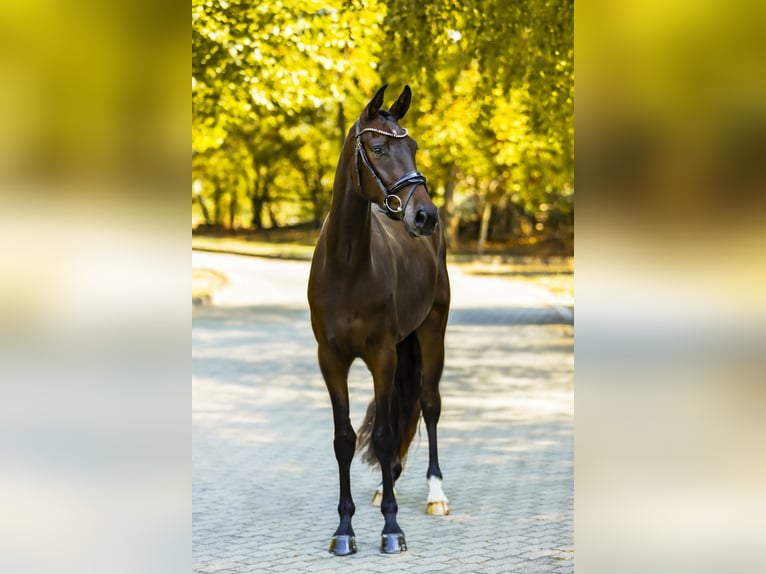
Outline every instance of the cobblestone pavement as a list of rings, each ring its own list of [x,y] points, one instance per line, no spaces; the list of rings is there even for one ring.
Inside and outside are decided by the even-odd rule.
[[[231,281],[214,299],[214,305],[194,309],[192,339],[193,571],[201,573],[223,572],[484,573],[573,573],[573,330],[571,314],[534,286],[500,278],[470,277],[452,268],[453,306],[447,336],[447,357],[442,383],[443,411],[439,427],[441,464],[452,513],[446,517],[426,516],[426,472],[428,450],[424,427],[414,440],[405,472],[397,484],[399,522],[406,534],[409,551],[398,555],[381,555],[378,550],[383,522],[378,508],[368,505],[380,476],[356,459],[352,466],[352,489],[357,508],[354,523],[359,553],[337,558],[326,551],[337,522],[337,469],[332,446],[333,430],[331,408],[317,364],[305,293],[308,264],[193,252],[193,265],[223,272]],[[353,364],[349,382],[353,425],[359,425],[372,394],[371,378],[362,363]]]

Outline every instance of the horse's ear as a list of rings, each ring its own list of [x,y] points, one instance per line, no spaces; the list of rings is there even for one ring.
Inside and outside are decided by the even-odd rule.
[[[365,116],[367,120],[371,120],[375,118],[383,103],[384,94],[388,84],[385,84],[379,89],[372,99],[368,104],[365,110]]]
[[[404,89],[396,101],[389,110],[392,116],[398,120],[403,118],[410,107],[411,99],[411,91],[409,86],[405,85]]]

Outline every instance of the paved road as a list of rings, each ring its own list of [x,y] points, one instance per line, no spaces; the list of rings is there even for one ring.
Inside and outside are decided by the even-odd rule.
[[[397,486],[400,524],[406,533],[409,551],[392,557],[378,554],[382,516],[368,503],[380,477],[356,459],[352,467],[352,487],[357,509],[354,522],[359,552],[341,559],[327,553],[328,542],[337,524],[337,467],[333,456],[331,410],[316,360],[305,295],[308,264],[193,252],[192,266],[217,270],[229,277],[229,285],[214,297],[214,305],[194,309],[192,362],[193,570],[200,573],[216,572],[491,573],[573,573],[573,329],[570,316],[549,294],[532,285],[503,278],[473,277],[452,268],[453,306],[447,337],[447,358],[442,386],[444,408],[440,425],[440,450],[445,489],[453,510],[447,518],[426,516],[427,439],[424,432],[414,440],[407,467]],[[358,427],[372,393],[371,378],[362,364],[354,364],[350,377],[352,421]]]

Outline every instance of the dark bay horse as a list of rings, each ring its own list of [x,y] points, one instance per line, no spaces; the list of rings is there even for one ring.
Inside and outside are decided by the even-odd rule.
[[[444,240],[438,222],[438,213],[428,194],[425,177],[415,168],[416,143],[398,123],[406,114],[412,98],[408,85],[388,111],[382,109],[385,85],[373,97],[347,135],[337,166],[330,213],[325,221],[314,253],[308,287],[312,326],[318,345],[319,365],[331,399],[334,421],[334,448],[340,476],[339,525],[332,538],[330,551],[340,556],[356,552],[355,536],[351,522],[355,511],[350,484],[350,467],[358,441],[349,417],[348,373],[353,360],[360,357],[371,371],[375,394],[359,433],[360,448],[367,448],[367,461],[379,463],[382,476],[380,507],[384,518],[380,551],[393,554],[407,549],[404,534],[397,521],[397,506],[393,486],[399,476],[422,411],[429,441],[428,514],[448,514],[448,501],[442,490],[437,448],[437,425],[442,405],[438,387],[444,364],[444,339],[450,299]]]

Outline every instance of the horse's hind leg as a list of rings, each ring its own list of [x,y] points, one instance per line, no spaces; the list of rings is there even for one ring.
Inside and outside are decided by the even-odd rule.
[[[429,443],[429,464],[427,472],[429,491],[427,502],[427,514],[432,515],[446,515],[450,513],[449,502],[442,488],[442,481],[443,477],[439,464],[437,438],[437,426],[441,411],[441,398],[439,390],[439,385],[444,363],[444,336],[446,328],[447,316],[446,308],[442,311],[435,307],[417,332],[421,347],[423,364],[423,384],[421,396],[421,407],[426,426]]]
[[[356,435],[349,419],[349,402],[347,377],[352,360],[340,357],[330,349],[319,346],[319,364],[332,402],[334,425],[334,449],[339,470],[340,489],[338,511],[340,518],[340,523],[332,538],[329,551],[337,555],[354,554],[357,550],[355,536],[351,522],[356,509],[351,496],[350,477],[350,467],[356,447]]]
[[[381,505],[383,497],[383,482],[381,481],[375,491],[373,497],[371,501],[371,505],[375,507],[379,507]],[[401,462],[398,462],[393,465],[393,481],[395,486],[396,482],[399,478],[403,470],[403,466]],[[396,495],[396,490],[394,487],[394,495]]]

